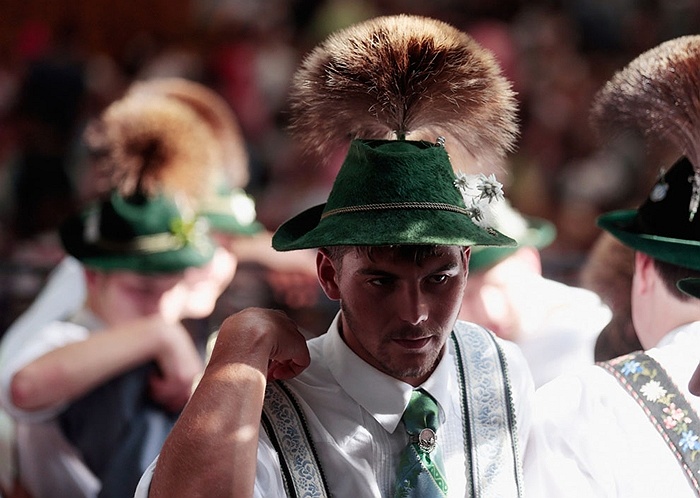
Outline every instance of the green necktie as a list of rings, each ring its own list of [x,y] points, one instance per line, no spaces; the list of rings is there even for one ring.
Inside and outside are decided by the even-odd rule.
[[[413,392],[411,399],[403,415],[402,420],[409,435],[409,443],[402,453],[399,462],[394,497],[399,498],[417,497],[426,498],[447,496],[447,486],[439,452],[436,446],[436,433],[438,422],[438,406],[435,400],[425,391],[418,389]]]

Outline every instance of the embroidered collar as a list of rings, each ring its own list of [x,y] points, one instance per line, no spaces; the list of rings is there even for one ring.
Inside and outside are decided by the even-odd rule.
[[[394,432],[409,401],[413,387],[389,376],[368,365],[347,346],[340,336],[338,328],[339,315],[338,313],[329,328],[323,346],[323,351],[328,367],[338,384],[361,406],[369,413],[390,433]],[[457,385],[451,341],[448,340],[446,352],[432,375],[421,387],[431,394],[437,401],[440,408],[440,422],[445,420],[445,411],[450,405],[452,398],[450,394]],[[372,390],[366,387],[372,385]]]

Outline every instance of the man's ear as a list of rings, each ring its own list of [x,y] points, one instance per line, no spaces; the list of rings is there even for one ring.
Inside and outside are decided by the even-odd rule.
[[[316,264],[319,281],[327,297],[332,300],[340,300],[340,293],[338,288],[337,277],[338,273],[335,268],[333,262],[325,250],[321,249],[317,253],[316,260]]]
[[[465,277],[467,277],[469,273],[469,264],[471,252],[471,247],[469,246],[464,248],[463,252],[465,268]]]
[[[86,285],[88,289],[94,289],[96,286],[98,278],[98,272],[88,267],[83,268]]]
[[[634,282],[640,292],[646,292],[650,290],[654,281],[654,277],[656,277],[656,271],[652,258],[644,253],[637,251],[635,253],[635,267]]]

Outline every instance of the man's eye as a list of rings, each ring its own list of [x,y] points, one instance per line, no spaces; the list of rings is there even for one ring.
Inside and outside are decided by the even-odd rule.
[[[439,275],[434,275],[430,277],[431,284],[432,283],[438,284],[445,283],[449,278],[449,276],[444,274],[437,274]]]
[[[369,281],[371,285],[381,287],[390,285],[392,283],[392,279],[385,277],[377,277],[379,278],[374,278]]]

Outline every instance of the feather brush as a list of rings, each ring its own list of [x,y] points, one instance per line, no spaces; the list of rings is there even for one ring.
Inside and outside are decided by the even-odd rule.
[[[438,137],[445,137],[445,146],[456,169],[474,173],[490,173],[502,170],[505,154],[512,149],[517,133],[515,97],[509,82],[503,77],[493,56],[468,35],[443,22],[418,16],[399,15],[376,18],[350,27],[331,36],[306,56],[294,77],[290,94],[290,131],[303,148],[327,157],[356,138],[426,140],[434,143]]]
[[[86,144],[100,159],[101,167],[109,171],[111,177],[110,186],[125,196],[139,194],[151,196],[164,192],[186,198],[194,205],[200,197],[210,190],[218,165],[216,140],[212,132],[189,106],[168,97],[135,93],[127,95],[108,106],[97,121],[88,128],[85,135]]]
[[[232,110],[224,98],[213,90],[199,83],[181,78],[170,77],[168,78],[156,78],[138,81],[130,86],[129,93],[144,92],[154,95],[160,95],[173,98],[189,106],[211,129],[220,146],[222,166],[222,173],[230,187],[244,188],[249,180],[249,160],[244,139],[238,122]]]
[[[617,127],[634,130],[644,135],[649,144],[670,142],[679,148],[681,153],[690,161],[695,171],[691,203],[689,209],[691,222],[700,206],[700,35],[691,35],[669,40],[641,54],[615,75],[594,98],[591,115],[594,125],[602,131],[613,131]]]

